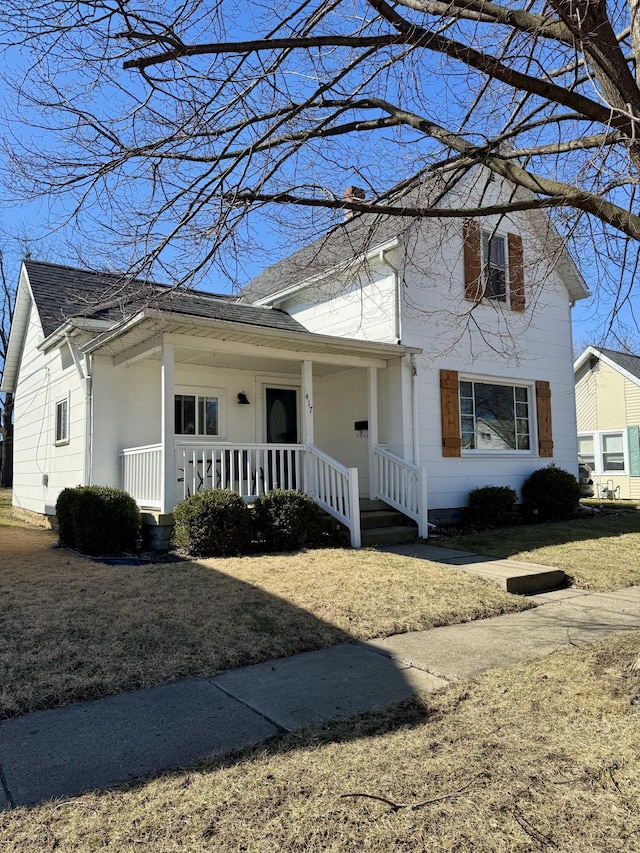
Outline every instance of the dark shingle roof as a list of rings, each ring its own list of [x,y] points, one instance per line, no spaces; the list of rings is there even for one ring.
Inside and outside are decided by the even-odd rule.
[[[264,270],[251,280],[240,292],[240,297],[248,302],[254,302],[282,291],[312,276],[320,274],[349,261],[397,237],[415,221],[412,217],[362,213],[340,223],[325,235]],[[425,207],[435,204],[462,176],[453,171],[446,179],[441,171],[422,172],[395,187],[384,197],[376,201],[399,207]]]
[[[26,259],[24,263],[46,338],[68,319],[80,317],[118,322],[133,316],[146,306],[181,315],[208,318],[288,331],[303,332],[308,331],[285,312],[242,304],[234,297],[173,288],[142,280],[129,281],[124,276],[113,273],[91,271]]]
[[[602,347],[595,348],[600,352],[636,378],[640,379],[640,356],[633,355],[602,348]]]

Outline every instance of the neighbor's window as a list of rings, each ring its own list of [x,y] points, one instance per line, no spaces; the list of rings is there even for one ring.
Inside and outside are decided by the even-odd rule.
[[[494,451],[531,451],[530,421],[529,390],[526,386],[514,386],[462,380],[459,389],[462,449],[467,450]]]
[[[621,475],[629,470],[627,459],[627,449],[623,431],[596,431],[592,433],[585,433],[578,436],[578,453],[581,460],[591,467],[594,473],[600,475],[606,474]]]
[[[590,434],[588,435],[583,435],[578,437],[578,453],[583,462],[589,466],[594,471],[596,467],[594,435]]]
[[[68,403],[68,398],[67,398],[56,403],[55,412],[55,443],[60,444],[67,443],[69,440]]]
[[[484,276],[484,298],[505,302],[507,297],[507,265],[506,240],[504,236],[497,235],[490,231],[482,230],[482,265]]]
[[[625,460],[623,434],[619,433],[610,433],[601,435],[601,447],[602,473],[623,473],[625,470]]]
[[[179,435],[208,435],[215,436],[219,435],[219,398],[215,396],[188,395],[178,394],[175,398],[175,433]]]

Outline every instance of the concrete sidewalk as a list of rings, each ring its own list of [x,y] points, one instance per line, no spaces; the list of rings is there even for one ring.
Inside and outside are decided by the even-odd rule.
[[[443,689],[449,681],[473,676],[487,670],[544,655],[573,644],[593,642],[616,631],[640,630],[640,586],[611,593],[592,594],[575,590],[565,590],[536,597],[539,607],[525,612],[362,643],[347,644],[232,671],[210,679],[194,678],[165,686],[31,714],[0,723],[0,807],[29,806],[47,799],[72,796],[89,789],[110,787],[217,756],[267,740],[288,731],[391,706],[410,697]]]

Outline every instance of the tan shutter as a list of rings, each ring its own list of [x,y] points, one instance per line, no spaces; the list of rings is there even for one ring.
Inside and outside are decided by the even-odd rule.
[[[536,381],[536,400],[537,420],[539,453],[540,457],[553,457],[553,452],[552,425],[551,408],[551,394],[549,381]]]
[[[483,291],[482,280],[481,245],[481,234],[479,224],[474,220],[465,220],[463,228],[464,256],[465,299],[477,303],[482,299]]]
[[[525,308],[525,289],[523,259],[523,247],[522,238],[518,235],[509,232],[508,237],[509,286],[510,288],[510,306],[512,310],[522,312]]]
[[[461,450],[460,417],[459,412],[459,391],[458,372],[450,370],[440,370],[441,405],[442,427],[442,451],[444,457],[461,457]]]

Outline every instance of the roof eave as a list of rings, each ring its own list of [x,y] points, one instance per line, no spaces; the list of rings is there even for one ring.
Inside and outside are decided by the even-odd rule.
[[[604,353],[593,346],[589,346],[579,357],[574,363],[574,373],[578,371],[584,364],[588,357],[594,356],[623,376],[634,384],[640,387],[640,378],[632,374]]]
[[[97,337],[86,343],[80,350],[89,354],[110,343],[144,321],[151,320],[167,324],[176,323],[179,318],[198,327],[214,329],[232,329],[274,338],[274,340],[294,340],[304,342],[338,346],[356,350],[366,350],[370,352],[384,353],[387,357],[406,354],[421,354],[422,348],[381,342],[357,340],[326,335],[320,335],[304,330],[299,331],[278,329],[233,321],[164,312],[159,309],[145,309],[118,327]]]

